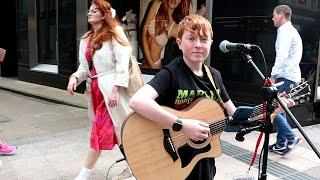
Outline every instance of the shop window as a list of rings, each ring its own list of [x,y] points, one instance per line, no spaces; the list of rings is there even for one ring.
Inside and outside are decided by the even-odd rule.
[[[37,1],[37,35],[38,63],[41,64],[47,64],[56,65],[58,64],[57,51],[58,49],[57,44],[58,40],[57,25],[57,0],[49,0],[45,1],[43,0],[39,0],[41,1]]]

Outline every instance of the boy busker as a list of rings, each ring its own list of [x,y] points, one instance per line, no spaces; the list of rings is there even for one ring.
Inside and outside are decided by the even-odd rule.
[[[177,110],[181,110],[185,108],[198,98],[210,98],[218,101],[217,91],[226,107],[227,114],[231,115],[235,112],[236,108],[230,98],[223,84],[221,76],[219,71],[213,68],[209,67],[211,73],[217,90],[213,86],[205,69],[204,62],[210,52],[210,48],[212,43],[213,33],[210,22],[202,16],[191,14],[184,18],[179,24],[177,43],[183,55],[174,59],[171,63],[166,66],[148,83],[139,90],[130,100],[129,105],[134,111],[148,119],[159,123],[166,124],[168,129],[175,131],[182,131],[187,138],[196,141],[201,141],[207,139],[210,132],[209,124],[196,119],[183,119],[165,110],[160,105],[170,107]],[[213,179],[216,173],[215,158],[202,158],[195,166],[192,171],[186,179],[193,180],[198,179],[205,180],[209,180]],[[292,99],[284,99],[284,102],[289,106],[295,105]],[[278,113],[282,111],[279,107],[274,113]]]

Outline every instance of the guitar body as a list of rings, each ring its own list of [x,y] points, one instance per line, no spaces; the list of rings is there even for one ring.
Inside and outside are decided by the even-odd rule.
[[[162,107],[170,112],[184,119],[196,119],[208,122],[213,130],[215,132],[204,142],[195,142],[185,137],[181,131],[179,132],[172,131],[171,128],[167,129],[162,129],[167,127],[161,125],[161,124],[145,118],[136,113],[132,113],[124,123],[122,127],[122,142],[126,157],[132,171],[136,178],[140,180],[161,179],[184,179],[189,175],[193,168],[200,159],[210,157],[218,157],[222,152],[220,141],[220,135],[226,125],[225,116],[222,109],[218,104],[218,103],[210,99],[201,99],[194,102],[187,108],[182,111],[178,111],[167,107]],[[212,125],[217,124],[217,126]]]

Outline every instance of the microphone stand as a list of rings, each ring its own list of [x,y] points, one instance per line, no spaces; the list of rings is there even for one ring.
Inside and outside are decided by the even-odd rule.
[[[260,175],[259,180],[266,180],[267,176],[267,167],[268,153],[269,139],[270,133],[272,129],[272,125],[271,121],[270,116],[273,111],[273,109],[272,102],[275,100],[279,103],[286,113],[287,113],[301,133],[311,147],[319,158],[320,160],[320,154],[319,152],[310,140],[302,128],[302,127],[294,116],[287,107],[280,99],[278,96],[277,88],[273,86],[271,86],[272,84],[270,80],[271,79],[266,79],[259,69],[252,60],[252,57],[247,53],[242,52],[243,56],[243,59],[247,61],[247,63],[250,63],[259,75],[261,79],[265,81],[264,85],[262,88],[262,93],[263,99],[267,102],[266,111],[266,120],[264,125],[260,125],[255,127],[249,128],[240,129],[238,135],[237,133],[236,139],[242,141],[244,140],[243,135],[247,134],[254,130],[259,130],[264,132],[265,134],[265,140],[263,146],[263,147],[262,170]]]

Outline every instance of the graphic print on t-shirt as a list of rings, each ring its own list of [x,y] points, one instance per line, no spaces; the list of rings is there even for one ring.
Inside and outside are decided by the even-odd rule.
[[[186,107],[196,99],[201,97],[205,98],[209,98],[215,100],[218,98],[216,93],[214,92],[216,91],[209,90],[211,91],[197,90],[192,90],[182,89],[178,89],[177,98],[176,96],[175,103],[175,108],[179,109],[183,109]],[[217,90],[219,94],[219,89],[217,89]]]

